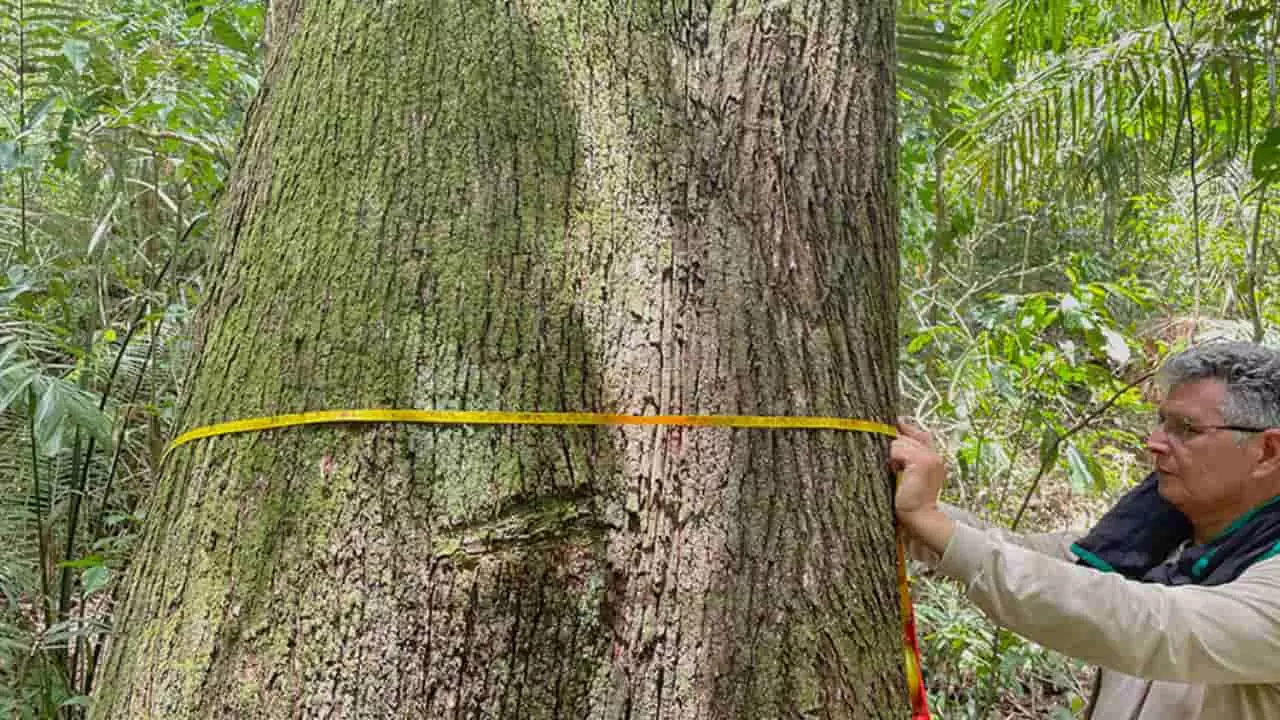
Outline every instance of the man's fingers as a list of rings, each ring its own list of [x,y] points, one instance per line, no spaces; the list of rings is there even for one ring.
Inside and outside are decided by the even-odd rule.
[[[928,447],[932,447],[932,439],[928,432],[910,422],[905,418],[899,418],[897,424],[897,429],[900,436],[912,439]]]
[[[890,457],[892,461],[902,466],[930,452],[928,446],[913,438],[904,436],[894,439],[890,445]]]

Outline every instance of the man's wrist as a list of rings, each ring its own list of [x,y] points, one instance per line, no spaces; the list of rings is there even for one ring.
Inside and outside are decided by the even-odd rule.
[[[955,522],[939,509],[936,505],[911,511],[898,513],[898,519],[908,532],[931,550],[939,555],[943,554],[955,530]]]

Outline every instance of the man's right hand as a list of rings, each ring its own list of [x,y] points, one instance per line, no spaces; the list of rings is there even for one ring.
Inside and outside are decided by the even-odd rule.
[[[891,443],[890,456],[893,469],[900,473],[895,500],[895,511],[900,515],[926,509],[937,509],[938,498],[946,477],[945,462],[934,449],[932,440],[928,433],[916,426],[900,420],[897,426],[899,436]]]
[[[938,500],[946,475],[945,461],[932,447],[932,440],[925,430],[901,420],[897,425],[899,436],[892,442],[890,450],[891,467],[900,474],[895,499],[895,513],[905,528],[939,555],[944,551],[954,529],[954,523],[938,508]]]

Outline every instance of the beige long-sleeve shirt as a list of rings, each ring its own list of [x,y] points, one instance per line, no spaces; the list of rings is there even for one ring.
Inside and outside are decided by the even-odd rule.
[[[1024,536],[966,525],[961,518],[936,570],[963,583],[969,597],[997,623],[1044,646],[1101,667],[1101,684],[1092,702],[1092,720],[1280,720],[1280,557],[1260,561],[1231,583],[1211,587],[1150,585],[1078,565],[1068,549],[1079,533],[1060,533]]]

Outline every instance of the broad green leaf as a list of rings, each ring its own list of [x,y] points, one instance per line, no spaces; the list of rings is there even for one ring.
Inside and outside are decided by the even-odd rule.
[[[1067,471],[1068,477],[1073,490],[1079,494],[1084,494],[1091,488],[1096,486],[1097,480],[1092,469],[1077,447],[1072,443],[1068,443],[1066,451]]]
[[[0,141],[0,171],[5,171],[17,168],[19,159],[19,153],[16,142],[10,141]]]
[[[1280,173],[1280,128],[1271,128],[1253,148],[1250,163],[1251,173],[1256,180],[1263,181],[1275,180]]]
[[[909,354],[915,354],[932,342],[933,338],[933,334],[929,332],[925,332],[917,335],[911,340],[906,349]]]
[[[69,62],[77,74],[82,73],[90,58],[91,48],[90,44],[86,41],[78,39],[67,39],[62,46],[62,52]]]
[[[1099,329],[1105,339],[1104,349],[1108,357],[1117,365],[1124,365],[1131,359],[1131,353],[1124,337],[1117,332],[1109,328],[1104,327]]]
[[[53,95],[49,95],[42,100],[32,109],[28,113],[26,119],[26,125],[22,131],[23,135],[30,135],[34,129],[40,127],[43,122],[48,116],[58,102],[58,98]]]
[[[44,391],[39,394],[33,414],[32,424],[34,428],[34,433],[39,443],[49,455],[55,454],[60,447],[60,438],[62,409],[60,401],[60,389],[57,383],[45,383]]]
[[[39,396],[35,411],[34,422],[38,442],[46,454],[55,453],[59,449],[64,430],[71,428],[79,428],[93,437],[103,449],[112,447],[113,441],[111,433],[112,419],[104,412],[98,409],[96,398],[66,378],[36,374],[31,386]]]
[[[1093,453],[1083,456],[1086,464],[1093,478],[1093,486],[1095,491],[1100,493],[1107,491],[1107,475],[1098,459]]]
[[[1010,458],[1003,445],[999,440],[993,439],[987,439],[983,446],[983,454],[985,461],[987,474],[1001,474],[1006,472],[1011,467],[1012,463]]]
[[[90,596],[104,588],[110,580],[113,572],[107,567],[103,565],[93,567],[89,568],[81,575],[81,581],[84,592],[86,596]]]
[[[1259,21],[1266,18],[1269,10],[1265,7],[1247,8],[1248,7],[1231,10],[1226,13],[1225,18],[1229,23],[1238,23]]]
[[[22,400],[29,397],[29,389],[35,378],[34,363],[24,361],[10,364],[0,368],[0,411],[7,410],[16,403],[20,408],[23,404]]]
[[[1045,468],[1052,467],[1056,462],[1059,455],[1059,449],[1060,445],[1057,433],[1050,428],[1045,430],[1042,436],[1039,448],[1039,453],[1040,467]]]
[[[253,48],[240,31],[223,17],[219,15],[213,15],[210,19],[209,26],[214,39],[220,44],[230,49],[247,54],[252,52]]]
[[[990,372],[991,381],[993,386],[1001,398],[1010,399],[1016,398],[1018,394],[1015,388],[1008,378],[1006,373],[1000,365],[991,365]]]
[[[97,555],[90,555],[73,561],[62,561],[57,564],[60,568],[83,569],[102,567],[105,565],[105,559]]]
[[[115,212],[120,206],[123,198],[121,195],[117,195],[109,209],[103,216],[98,223],[90,239],[87,252],[92,255],[111,227]]]

